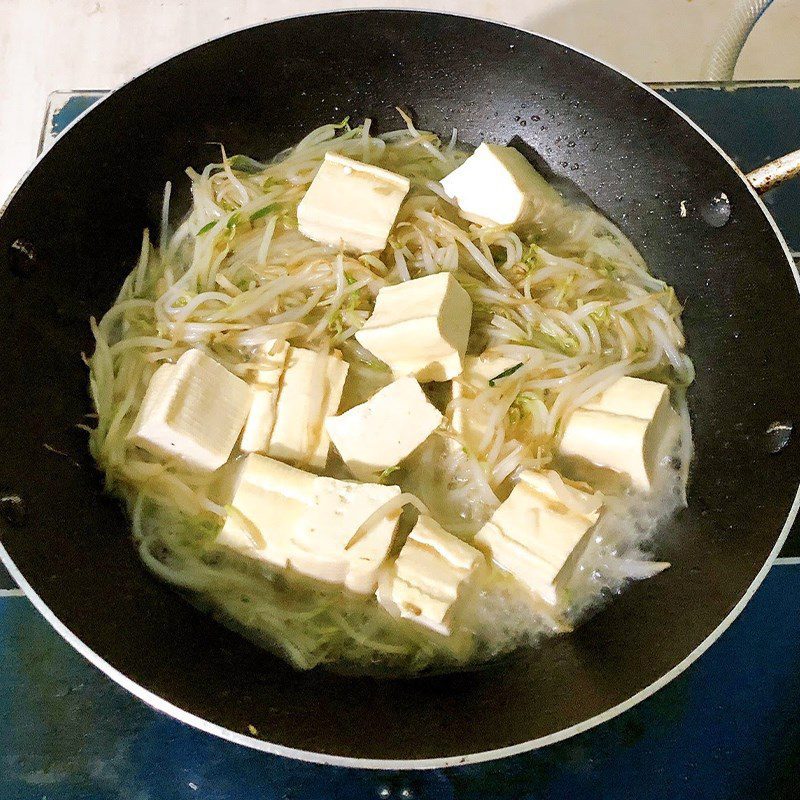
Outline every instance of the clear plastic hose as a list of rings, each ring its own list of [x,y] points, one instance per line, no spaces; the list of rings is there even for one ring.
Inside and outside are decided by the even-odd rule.
[[[711,52],[705,71],[705,79],[710,81],[725,82],[733,80],[735,67],[740,54],[749,35],[761,16],[771,4],[773,0],[737,0],[733,9],[720,34]]]

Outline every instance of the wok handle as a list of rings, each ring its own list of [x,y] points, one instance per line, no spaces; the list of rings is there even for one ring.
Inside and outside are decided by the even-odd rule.
[[[766,164],[746,174],[746,178],[756,192],[763,194],[791,178],[800,174],[800,150],[796,150]]]

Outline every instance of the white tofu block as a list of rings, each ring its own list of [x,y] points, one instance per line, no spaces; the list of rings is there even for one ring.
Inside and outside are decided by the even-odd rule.
[[[252,453],[245,460],[231,504],[233,508],[217,539],[218,543],[234,549],[245,555],[330,583],[341,584],[355,592],[370,594],[376,589],[378,570],[389,552],[400,514],[398,507],[376,521],[349,550],[346,546],[364,522],[384,505],[400,494],[399,487],[356,483],[317,476],[267,457]]]
[[[323,469],[327,460],[330,442],[324,423],[325,418],[337,412],[349,366],[337,351],[329,355],[290,346],[278,397],[275,420],[267,450],[268,455],[277,459],[307,465],[317,469]]]
[[[616,381],[604,391],[582,406],[583,410],[600,411],[646,419],[654,418],[665,400],[669,400],[669,387],[664,384],[639,378],[625,376]]]
[[[353,475],[360,480],[374,480],[387,468],[395,466],[412,453],[441,423],[442,415],[428,400],[415,378],[402,377],[380,390],[367,401],[339,415],[326,419],[326,428],[331,440]]]
[[[377,585],[378,570],[388,555],[402,508],[396,508],[373,524],[370,529],[348,550],[346,546],[359,528],[372,514],[401,493],[400,487],[365,483],[358,483],[320,477],[315,480],[309,511],[301,521],[294,538],[295,547],[291,557],[292,567],[305,574],[329,582],[342,583],[354,593],[373,594]]]
[[[535,595],[553,606],[557,603],[560,590],[570,575],[589,541],[591,529],[600,516],[598,511],[583,512],[575,510],[563,504],[546,475],[527,470],[520,475],[520,479],[509,496],[497,509],[475,538],[475,543],[501,568],[509,573]],[[573,493],[579,506],[590,507],[592,495],[564,481],[566,491]]]
[[[388,591],[389,605],[398,609],[401,616],[431,629],[443,635],[450,635],[455,607],[467,584],[485,563],[482,553],[446,531],[431,518],[423,515],[418,520],[396,560],[393,575]]]
[[[411,375],[421,382],[450,380],[461,373],[471,325],[472,303],[468,294],[450,272],[443,272],[382,288],[378,293],[373,313],[362,328],[355,335],[357,340],[378,358],[390,366],[396,377]]]
[[[384,250],[402,202],[410,187],[409,179],[392,172],[333,153],[329,151],[297,209],[298,226],[301,233],[313,240],[359,253]]]
[[[289,557],[293,547],[292,537],[308,507],[313,493],[313,482],[316,476],[275,460],[251,453],[242,463],[236,487],[230,503],[234,510],[226,519],[217,541],[246,555],[283,568],[289,566]]]
[[[489,381],[520,361],[489,351],[477,356],[465,356],[463,373],[452,384],[452,395],[454,402],[452,420],[453,429],[459,436],[464,444],[473,452],[477,452],[486,431],[487,422],[492,409],[488,403],[484,404],[477,402],[480,395],[490,389]],[[462,401],[474,401],[467,404]]]
[[[259,350],[257,357],[263,367],[256,372],[255,381],[251,386],[252,401],[249,414],[242,435],[240,447],[243,452],[267,452],[275,421],[277,405],[281,380],[289,348],[287,341],[277,342],[273,340],[265,343]]]
[[[469,158],[441,181],[442,186],[448,196],[456,200],[462,213],[466,218],[484,224],[511,226],[535,220],[538,205],[548,202],[563,203],[559,195],[533,167],[521,153],[512,147],[482,143]]]
[[[629,475],[633,486],[644,491],[649,490],[660,443],[669,425],[671,414],[668,385],[632,377],[623,377],[594,399],[575,411],[566,422],[560,444],[561,454],[582,458],[596,465]]]
[[[163,364],[153,375],[138,414],[127,437],[128,441],[161,457],[180,460],[188,469],[200,471],[215,471],[227,461],[244,425],[251,401],[250,390],[247,384],[200,350],[192,349],[182,355],[175,364]]]

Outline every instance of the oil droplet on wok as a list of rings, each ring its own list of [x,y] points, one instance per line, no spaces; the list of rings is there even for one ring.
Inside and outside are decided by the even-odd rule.
[[[770,424],[766,431],[766,447],[768,452],[775,454],[783,450],[789,442],[793,431],[793,423],[785,421],[775,421]]]
[[[713,227],[723,227],[730,219],[732,210],[730,202],[727,196],[723,191],[714,196],[707,202],[701,205],[700,209],[702,217],[707,223]]]
[[[38,264],[37,254],[33,244],[23,239],[17,239],[9,246],[10,254],[10,270],[18,277],[26,277],[32,274],[35,270]]]
[[[25,523],[27,516],[27,508],[25,502],[19,495],[14,494],[10,494],[0,497],[0,516],[10,525],[14,527],[21,527]]]

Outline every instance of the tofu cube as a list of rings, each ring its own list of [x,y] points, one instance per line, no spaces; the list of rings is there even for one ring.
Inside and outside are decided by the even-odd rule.
[[[475,537],[475,544],[487,553],[497,566],[509,573],[534,595],[551,605],[557,604],[560,591],[574,569],[590,538],[590,531],[599,518],[599,511],[579,511],[565,505],[559,497],[546,474],[530,471],[525,471],[507,499],[498,507],[490,519]],[[592,495],[565,482],[566,491],[571,492],[578,507],[592,508]]]
[[[209,356],[197,349],[191,349],[182,355],[175,364],[164,364],[157,369],[148,385],[142,405],[127,437],[128,441],[162,458],[177,459],[187,468],[194,471],[215,471],[227,461],[243,427],[249,410],[251,399],[249,386]]]
[[[329,417],[326,421],[326,428],[331,440],[353,475],[363,481],[375,480],[383,471],[398,464],[415,450],[441,424],[442,414],[430,403],[416,380],[410,377],[402,377],[377,392],[366,402],[352,408],[339,416]]]
[[[464,360],[464,368],[462,373],[452,384],[452,397],[454,401],[451,416],[453,429],[466,447],[474,453],[478,451],[486,430],[487,421],[492,410],[488,402],[482,404],[477,402],[480,395],[490,390],[489,381],[513,366],[520,361],[487,350],[479,356],[467,356]]]
[[[274,424],[267,449],[267,454],[280,460],[309,465],[316,469],[324,468],[328,455],[330,440],[324,426],[325,418],[337,412],[349,366],[337,351],[330,355],[296,347],[290,347],[287,354],[285,367],[277,402]]]
[[[403,200],[410,188],[410,180],[392,172],[333,153],[329,151],[297,209],[298,226],[301,233],[313,240],[358,253],[365,253],[383,250]]]
[[[250,557],[265,561],[277,567],[285,568],[289,566],[289,558],[293,547],[292,537],[308,507],[313,490],[314,475],[278,461],[252,453],[243,461],[230,505],[234,511],[228,515],[216,543],[230,547]]]
[[[663,438],[673,417],[669,399],[669,388],[665,384],[632,377],[622,377],[605,391],[572,413],[565,425],[560,444],[560,451],[563,455],[582,458],[598,466],[629,475],[633,486],[642,491],[650,491],[653,472]]]
[[[249,414],[242,435],[240,447],[243,452],[267,452],[275,421],[280,385],[290,345],[285,340],[278,342],[273,340],[265,343],[259,350],[258,357],[262,367],[257,371],[255,382],[251,387],[252,400]]]
[[[379,589],[379,599],[388,607],[398,609],[401,616],[446,636],[451,634],[454,614],[459,598],[463,596],[465,588],[485,563],[482,553],[446,531],[433,519],[423,515],[418,520],[397,558],[386,594],[388,601]]]
[[[347,545],[361,525],[382,507],[401,494],[400,487],[368,483],[358,483],[323,477],[315,478],[309,509],[300,522],[294,538],[295,547],[291,556],[291,564],[298,571],[320,580],[342,584],[351,591],[362,594],[372,594],[377,586],[379,569],[388,556],[402,509],[398,505],[372,524],[369,530],[347,550]]]
[[[216,543],[281,568],[290,568],[302,574],[325,582],[340,584],[355,592],[369,594],[375,591],[378,570],[388,554],[400,514],[400,508],[389,508],[349,550],[347,545],[363,523],[401,493],[399,487],[357,483],[318,476],[258,454],[250,454],[244,461],[231,505],[234,511],[227,517]]]
[[[456,200],[463,215],[468,219],[483,224],[510,226],[532,222],[536,220],[538,206],[548,202],[563,203],[559,195],[533,167],[521,153],[512,147],[482,143],[469,158],[440,182],[448,196]]]
[[[421,382],[450,380],[461,373],[471,325],[472,303],[468,294],[450,272],[443,272],[382,288],[378,293],[373,313],[362,328],[355,335],[357,340],[379,359],[391,367],[395,377],[411,375]]]

